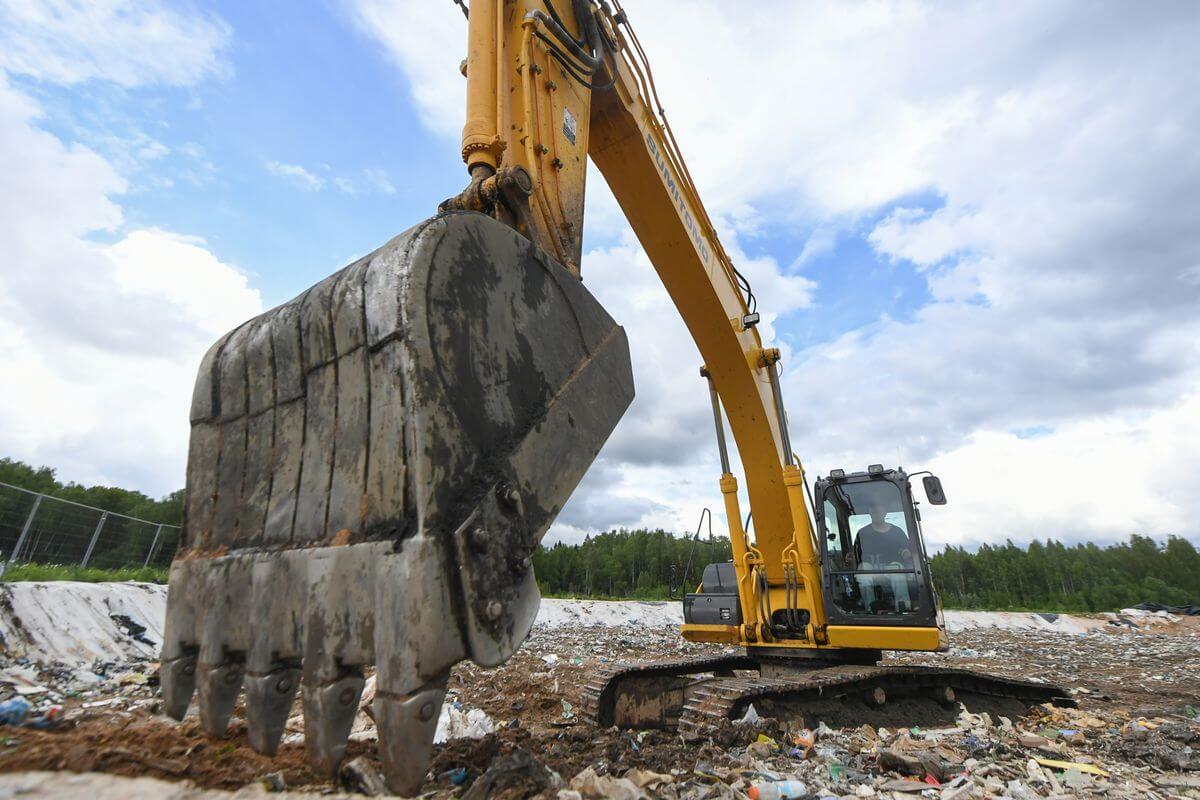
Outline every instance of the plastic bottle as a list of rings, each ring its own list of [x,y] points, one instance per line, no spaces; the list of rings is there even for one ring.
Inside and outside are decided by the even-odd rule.
[[[781,781],[769,781],[757,782],[752,785],[747,793],[750,800],[792,800],[807,797],[808,789],[804,782],[797,780],[783,780]]]

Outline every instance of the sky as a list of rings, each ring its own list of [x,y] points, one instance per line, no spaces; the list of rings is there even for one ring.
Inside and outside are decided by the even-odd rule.
[[[726,247],[759,296],[763,334],[784,352],[783,384],[794,446],[811,476],[875,463],[936,471],[951,502],[924,515],[933,546],[1044,538],[1111,542],[1134,534],[1200,536],[1200,147],[1200,8],[1189,2],[812,2],[692,0],[685,15],[665,0],[625,0],[688,165]],[[288,299],[427,216],[467,181],[459,155],[466,22],[451,0],[327,0],[313,3],[0,0],[0,454],[57,468],[59,479],[126,486],[159,496],[183,485],[189,398],[199,358],[216,338],[245,319]],[[692,530],[705,505],[720,513],[716,450],[697,352],[597,170],[591,171],[582,266],[586,285],[629,332],[638,397],[548,535],[553,542],[619,526]]]

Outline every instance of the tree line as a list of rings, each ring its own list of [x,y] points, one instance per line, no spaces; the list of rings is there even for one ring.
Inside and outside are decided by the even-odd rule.
[[[58,498],[157,523],[180,525],[182,521],[184,489],[180,489],[160,499],[154,499],[140,492],[109,486],[86,486],[72,482],[64,484],[57,479],[55,470],[46,466],[34,467],[21,461],[9,458],[0,458],[0,482],[5,483]]]
[[[1009,541],[1002,545],[983,545],[974,551],[952,545],[930,556],[930,567],[944,607],[963,609],[1066,611],[1087,612],[1114,610],[1147,601],[1173,605],[1200,604],[1200,554],[1189,540],[1171,536],[1163,544],[1136,534],[1126,542],[1102,546],[1091,543],[1068,545],[1054,540],[1034,541],[1023,547]],[[583,543],[571,545],[559,543],[540,549],[533,558],[540,589],[547,596],[664,599],[681,583],[693,542],[661,530],[621,530],[586,537]],[[699,538],[685,591],[694,591],[706,563],[731,558],[728,537]]]
[[[1135,534],[1127,541],[1103,546],[1091,543],[1066,544],[1052,539],[1021,545],[1008,541],[1001,545],[984,545],[974,550],[949,546],[930,556],[930,568],[945,608],[1012,609],[1086,612],[1112,610],[1147,601],[1171,605],[1200,604],[1200,554],[1189,540],[1173,536],[1162,542]],[[589,536],[580,544],[557,543],[539,548],[532,558],[543,595],[606,598],[663,599],[696,589],[706,564],[731,558],[728,536],[683,537],[664,530],[620,529]],[[155,523],[179,525],[182,519],[183,489],[156,500],[140,492],[114,487],[60,483],[51,467],[34,467],[13,459],[0,457],[0,482]],[[146,529],[105,526],[106,558],[114,567],[142,561],[148,545]],[[32,503],[27,494],[0,491],[0,557],[6,556]],[[39,509],[39,527],[54,528],[54,519],[44,519]],[[54,553],[48,551],[36,560],[54,564]]]
[[[1162,544],[1146,536],[1134,535],[1125,542],[1104,546],[1088,543],[1069,545],[1054,540],[1034,541],[1023,547],[1009,541],[1002,545],[983,545],[973,552],[961,547],[947,547],[931,557],[931,569],[945,607],[979,609],[1022,609],[1089,612],[1116,610],[1146,601],[1172,605],[1200,604],[1200,554],[1189,540],[1171,536]]]
[[[85,486],[74,482],[64,483],[58,480],[52,467],[38,467],[10,458],[0,458],[0,482],[56,498],[109,512],[88,565],[104,569],[141,565],[154,545],[154,563],[162,565],[168,562],[177,544],[177,531],[171,529],[157,530],[157,524],[181,525],[183,506],[183,489],[156,500],[140,492],[109,486]],[[28,535],[21,546],[20,560],[45,564],[78,564],[87,550],[101,517],[96,512],[74,505],[46,500],[38,503]],[[10,557],[35,506],[36,496],[0,486],[0,561]]]

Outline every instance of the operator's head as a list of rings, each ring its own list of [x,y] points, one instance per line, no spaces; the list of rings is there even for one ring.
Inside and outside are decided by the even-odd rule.
[[[886,505],[881,502],[875,500],[869,507],[869,512],[873,523],[878,526],[884,524],[887,511]]]

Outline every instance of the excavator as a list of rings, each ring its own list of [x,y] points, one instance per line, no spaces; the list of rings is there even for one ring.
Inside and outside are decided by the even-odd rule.
[[[196,694],[201,728],[210,736],[223,736],[242,692],[249,744],[273,755],[299,692],[309,759],[317,770],[336,773],[372,666],[380,761],[390,790],[413,795],[425,778],[450,669],[464,658],[486,667],[505,662],[529,635],[540,602],[530,556],[635,396],[627,336],[580,279],[588,159],[600,170],[694,340],[712,405],[733,560],[706,566],[699,589],[685,597],[684,639],[725,645],[726,655],[614,667],[597,675],[583,690],[583,711],[598,725],[676,726],[686,733],[743,714],[750,704],[777,711],[840,698],[878,706],[906,697],[951,704],[968,697],[1070,703],[1059,687],[950,669],[878,665],[883,651],[945,651],[948,643],[908,474],[900,469],[835,470],[810,485],[789,441],[778,349],[763,345],[754,289],[723,249],[666,119],[644,51],[619,0],[456,0],[467,16],[466,113],[461,152],[470,183],[427,219],[288,302],[244,323],[216,342],[203,358],[192,398],[183,541],[171,567],[160,676],[166,714],[182,720]],[[752,522],[744,523],[726,435],[726,421],[740,458]],[[929,474],[922,480],[931,505],[946,502],[939,480]]]

